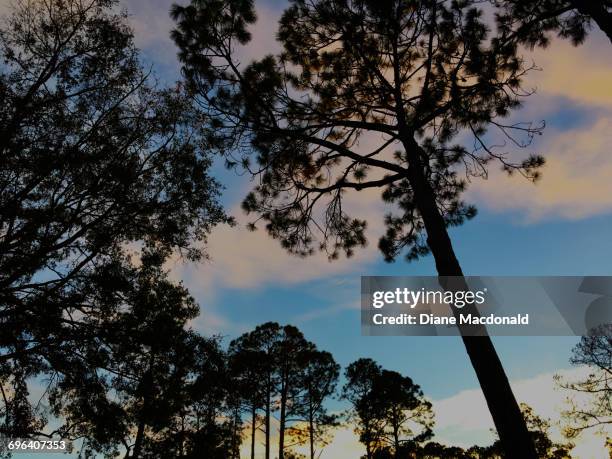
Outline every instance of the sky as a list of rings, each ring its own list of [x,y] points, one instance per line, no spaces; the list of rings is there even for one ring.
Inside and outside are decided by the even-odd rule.
[[[226,187],[223,197],[224,204],[240,223],[237,228],[219,227],[211,235],[208,246],[210,261],[196,265],[177,262],[172,266],[172,276],[183,281],[201,305],[201,314],[193,326],[204,333],[224,335],[229,340],[265,321],[296,324],[320,348],[331,352],[342,367],[361,357],[371,357],[384,367],[410,376],[433,402],[437,422],[435,430],[437,442],[463,446],[491,443],[493,424],[461,341],[453,337],[364,337],[360,336],[359,293],[360,275],[435,275],[435,270],[431,256],[413,263],[385,263],[376,246],[381,231],[380,218],[385,210],[377,193],[356,194],[350,203],[355,212],[371,221],[368,246],[352,258],[329,262],[323,255],[302,259],[289,256],[262,231],[248,232],[238,204],[251,185],[248,178],[235,176],[218,165],[214,170]],[[556,39],[548,49],[527,54],[543,70],[532,73],[527,82],[537,91],[517,115],[523,119],[547,121],[544,133],[531,148],[547,158],[543,179],[536,186],[518,177],[509,178],[493,170],[488,179],[472,181],[465,199],[477,205],[480,215],[463,226],[450,230],[453,244],[466,275],[611,275],[612,250],[610,239],[612,224],[612,163],[609,148],[612,143],[612,48],[603,34],[595,30],[583,46],[577,48]],[[566,395],[555,388],[554,374],[576,379],[585,369],[571,367],[568,360],[577,337],[498,337],[493,339],[518,399],[531,405],[537,414],[557,420]],[[162,81],[172,82],[178,75],[177,52],[168,36],[172,23],[168,16],[171,0],[123,0],[145,61],[152,66]],[[254,38],[244,55],[260,56],[278,49],[274,36],[278,17],[286,3],[280,0],[255,1],[259,19],[253,31]],[[363,452],[349,427],[341,430],[321,458],[354,458]],[[603,438],[587,434],[577,441],[574,457],[585,459],[603,459]],[[346,408],[338,401],[330,403],[333,410]]]

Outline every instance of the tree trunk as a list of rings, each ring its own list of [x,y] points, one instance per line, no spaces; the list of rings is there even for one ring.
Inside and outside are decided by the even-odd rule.
[[[251,459],[255,459],[255,445],[256,423],[256,407],[255,403],[253,403],[252,408],[252,415],[251,436]]]
[[[314,417],[312,402],[311,397],[309,397],[309,432],[310,454],[310,459],[314,459],[314,453],[315,455],[314,446],[314,421],[313,417]]]
[[[139,459],[142,453],[142,445],[144,438],[144,432],[146,424],[145,419],[147,413],[150,400],[153,383],[153,378],[151,373],[154,361],[153,354],[149,358],[149,369],[144,373],[143,378],[140,384],[143,393],[139,419],[132,457],[134,459]]]
[[[271,392],[272,388],[271,387],[271,377],[272,376],[268,375],[268,384],[266,398],[265,426],[265,459],[270,459],[270,430]]]
[[[394,420],[393,430],[394,442],[394,458],[397,459],[399,458],[399,450],[400,446],[399,433],[399,426],[396,420]]]
[[[287,391],[287,383],[286,381],[282,383],[280,405],[280,411],[279,434],[279,448],[278,459],[284,459],[284,440],[286,417]]]
[[[239,407],[234,407],[234,425],[232,442],[233,444],[233,459],[240,459],[240,442],[238,441],[240,437],[240,430],[242,426],[240,416],[240,411]]]
[[[486,328],[482,326],[476,330],[480,336],[465,336],[465,329],[460,327],[463,342],[478,379],[498,433],[507,459],[538,459],[533,443],[503,367],[490,338],[486,332]],[[424,174],[424,169],[420,161],[421,148],[413,138],[404,136],[403,143],[409,158],[408,179],[413,190],[415,201],[425,225],[428,245],[434,257],[437,271],[443,288],[460,289],[466,287],[462,270],[456,256],[442,216],[437,206],[435,195]],[[459,285],[449,285],[449,280],[443,276],[458,276]],[[462,312],[478,314],[475,307],[470,310],[463,308]],[[453,308],[455,314],[459,314],[457,309]]]
[[[134,445],[134,450],[132,455],[132,459],[139,459],[141,455],[142,448],[142,444],[144,435],[145,421],[141,420],[138,425],[137,432]]]

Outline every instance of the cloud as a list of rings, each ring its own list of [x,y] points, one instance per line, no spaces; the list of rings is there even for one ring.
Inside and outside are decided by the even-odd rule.
[[[583,45],[576,47],[566,40],[555,39],[547,49],[536,49],[532,56],[526,55],[533,58],[537,66],[543,69],[539,72],[532,72],[526,80],[527,86],[535,86],[540,94],[559,95],[586,104],[596,106],[612,107],[612,85],[610,85],[610,75],[612,75],[612,59],[601,58],[610,55],[610,43],[606,36],[598,29],[591,34]]]
[[[435,430],[437,441],[449,445],[470,446],[476,442],[482,441],[481,445],[489,444],[495,439],[491,431],[494,426],[483,395],[479,388],[461,392],[451,397],[433,402],[436,418]],[[558,388],[553,378],[553,374],[547,373],[529,379],[512,382],[513,389],[518,401],[526,403],[533,408],[535,414],[543,418],[552,420],[551,438],[556,441],[564,441],[561,434],[561,427],[558,421],[561,417],[561,412],[568,407],[565,403],[568,393]],[[604,438],[591,431],[586,431],[575,442],[576,446],[572,451],[572,457],[579,459],[593,459],[605,457]],[[588,370],[582,367],[558,372],[566,381],[578,380],[584,377]]]
[[[535,221],[550,217],[559,217],[571,219],[580,219],[612,211],[612,160],[610,148],[612,144],[612,114],[608,114],[588,126],[561,132],[548,132],[545,136],[547,140],[539,145],[539,151],[543,152],[547,160],[541,181],[534,184],[519,176],[508,177],[500,171],[492,170],[488,180],[476,180],[472,182],[468,197],[498,211],[518,210],[526,214],[528,221]]]
[[[8,2],[0,2],[0,20],[1,20],[5,19],[1,16],[6,16],[11,10],[11,4]]]
[[[377,237],[381,232],[384,207],[381,203],[379,190],[366,190],[359,192],[346,194],[345,207],[352,217],[368,220],[370,242],[365,248],[356,250],[355,255],[348,259],[344,257],[330,262],[325,253],[317,253],[310,257],[302,258],[290,255],[281,246],[279,242],[271,238],[263,227],[255,231],[248,231],[245,226],[248,219],[237,205],[229,211],[236,216],[239,223],[235,228],[224,226],[215,229],[209,239],[207,247],[212,262],[195,265],[177,265],[185,281],[190,284],[189,279],[207,283],[209,287],[225,286],[231,288],[255,288],[268,283],[281,284],[293,284],[340,274],[357,273],[368,263],[374,261],[380,256],[376,245]]]
[[[610,43],[603,33],[596,29],[582,46],[574,47],[569,41],[554,39],[548,48],[525,53],[525,58],[532,58],[543,70],[533,72],[526,78],[525,88],[536,88],[537,93],[529,97],[523,109],[516,113],[517,119],[553,120],[552,127],[544,129],[544,134],[529,150],[543,154],[547,161],[541,181],[535,186],[520,176],[508,177],[493,166],[488,181],[474,180],[470,186],[467,197],[496,211],[518,211],[526,216],[526,223],[552,218],[579,219],[612,212],[612,185],[609,179],[612,174],[612,160],[610,148],[612,144],[612,86],[609,82],[612,71],[612,60],[600,58],[610,53]],[[554,120],[561,117],[563,127],[555,126]]]

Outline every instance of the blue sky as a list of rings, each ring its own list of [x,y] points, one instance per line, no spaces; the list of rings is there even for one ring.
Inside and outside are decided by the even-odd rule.
[[[544,137],[533,148],[550,158],[550,169],[545,169],[543,182],[534,186],[495,174],[485,183],[475,183],[466,197],[479,206],[478,218],[451,232],[457,254],[466,275],[611,275],[612,189],[606,178],[612,177],[612,157],[606,167],[600,164],[605,157],[612,127],[612,90],[608,82],[612,64],[600,61],[612,49],[601,34],[595,33],[582,48],[573,48],[566,43],[556,43],[546,52],[536,52],[535,59],[545,69],[532,78],[539,91],[519,114],[530,119],[546,119],[547,125]],[[435,275],[431,256],[410,264],[401,260],[387,265],[376,251],[377,236],[375,227],[368,248],[354,259],[339,261],[332,266],[322,258],[298,259],[285,254],[261,233],[255,236],[240,229],[218,228],[210,241],[211,262],[204,265],[174,265],[173,274],[184,281],[201,305],[203,314],[193,325],[204,332],[224,335],[230,339],[266,320],[295,324],[321,348],[330,351],[343,366],[360,357],[371,357],[384,366],[411,376],[434,402],[440,401],[440,406],[470,407],[471,399],[482,405],[477,382],[460,339],[451,337],[360,337],[359,275]],[[505,367],[519,397],[537,405],[548,394],[530,393],[546,387],[553,391],[552,374],[563,371],[573,375],[568,359],[577,337],[494,338],[494,341]],[[177,77],[176,52],[167,35],[172,24],[167,15],[171,0],[124,0],[134,26],[137,43],[162,80],[171,81]],[[491,423],[486,414],[479,420],[456,419],[449,414],[437,433],[449,442],[461,437],[466,444],[489,441]],[[252,47],[253,54],[274,51],[273,25],[286,2],[278,0],[257,3],[260,18]],[[236,207],[249,186],[248,179],[225,172],[219,164],[214,170],[227,188],[222,201],[241,218]],[[553,416],[562,395],[533,407],[542,414]],[[367,215],[380,201],[369,196],[361,203],[357,197],[356,207]],[[597,457],[601,450],[584,448],[583,458]],[[241,256],[242,245],[258,246]],[[578,66],[582,69],[578,75],[567,75]]]

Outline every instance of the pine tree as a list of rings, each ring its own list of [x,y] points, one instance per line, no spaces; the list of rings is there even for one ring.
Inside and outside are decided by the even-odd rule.
[[[211,140],[227,157],[229,166],[243,167],[259,178],[256,186],[243,202],[244,209],[266,224],[266,230],[293,254],[309,255],[319,248],[335,259],[343,250],[348,256],[366,243],[365,230],[368,222],[349,216],[343,199],[349,193],[377,187],[395,211],[385,217],[386,233],[378,244],[386,259],[392,260],[403,253],[411,260],[431,252],[445,289],[467,289],[447,228],[475,216],[475,209],[460,200],[469,177],[486,175],[491,162],[500,165],[505,171],[536,179],[544,158],[536,155],[516,159],[495,147],[486,131],[491,126],[514,145],[525,147],[543,126],[505,121],[529,93],[521,87],[521,78],[531,69],[518,54],[516,42],[491,35],[476,1],[344,0],[293,1],[282,16],[277,36],[283,52],[241,66],[236,51],[250,40],[249,26],[257,19],[252,2],[243,0],[193,0],[189,6],[174,6],[172,13],[178,25],[172,36],[179,47],[184,75],[199,105],[210,118]],[[535,459],[535,454],[527,429],[499,358],[484,328],[462,328],[463,340],[508,456]],[[467,149],[458,139],[460,135],[472,136],[474,148]],[[455,283],[450,286],[448,276],[454,276]]]

